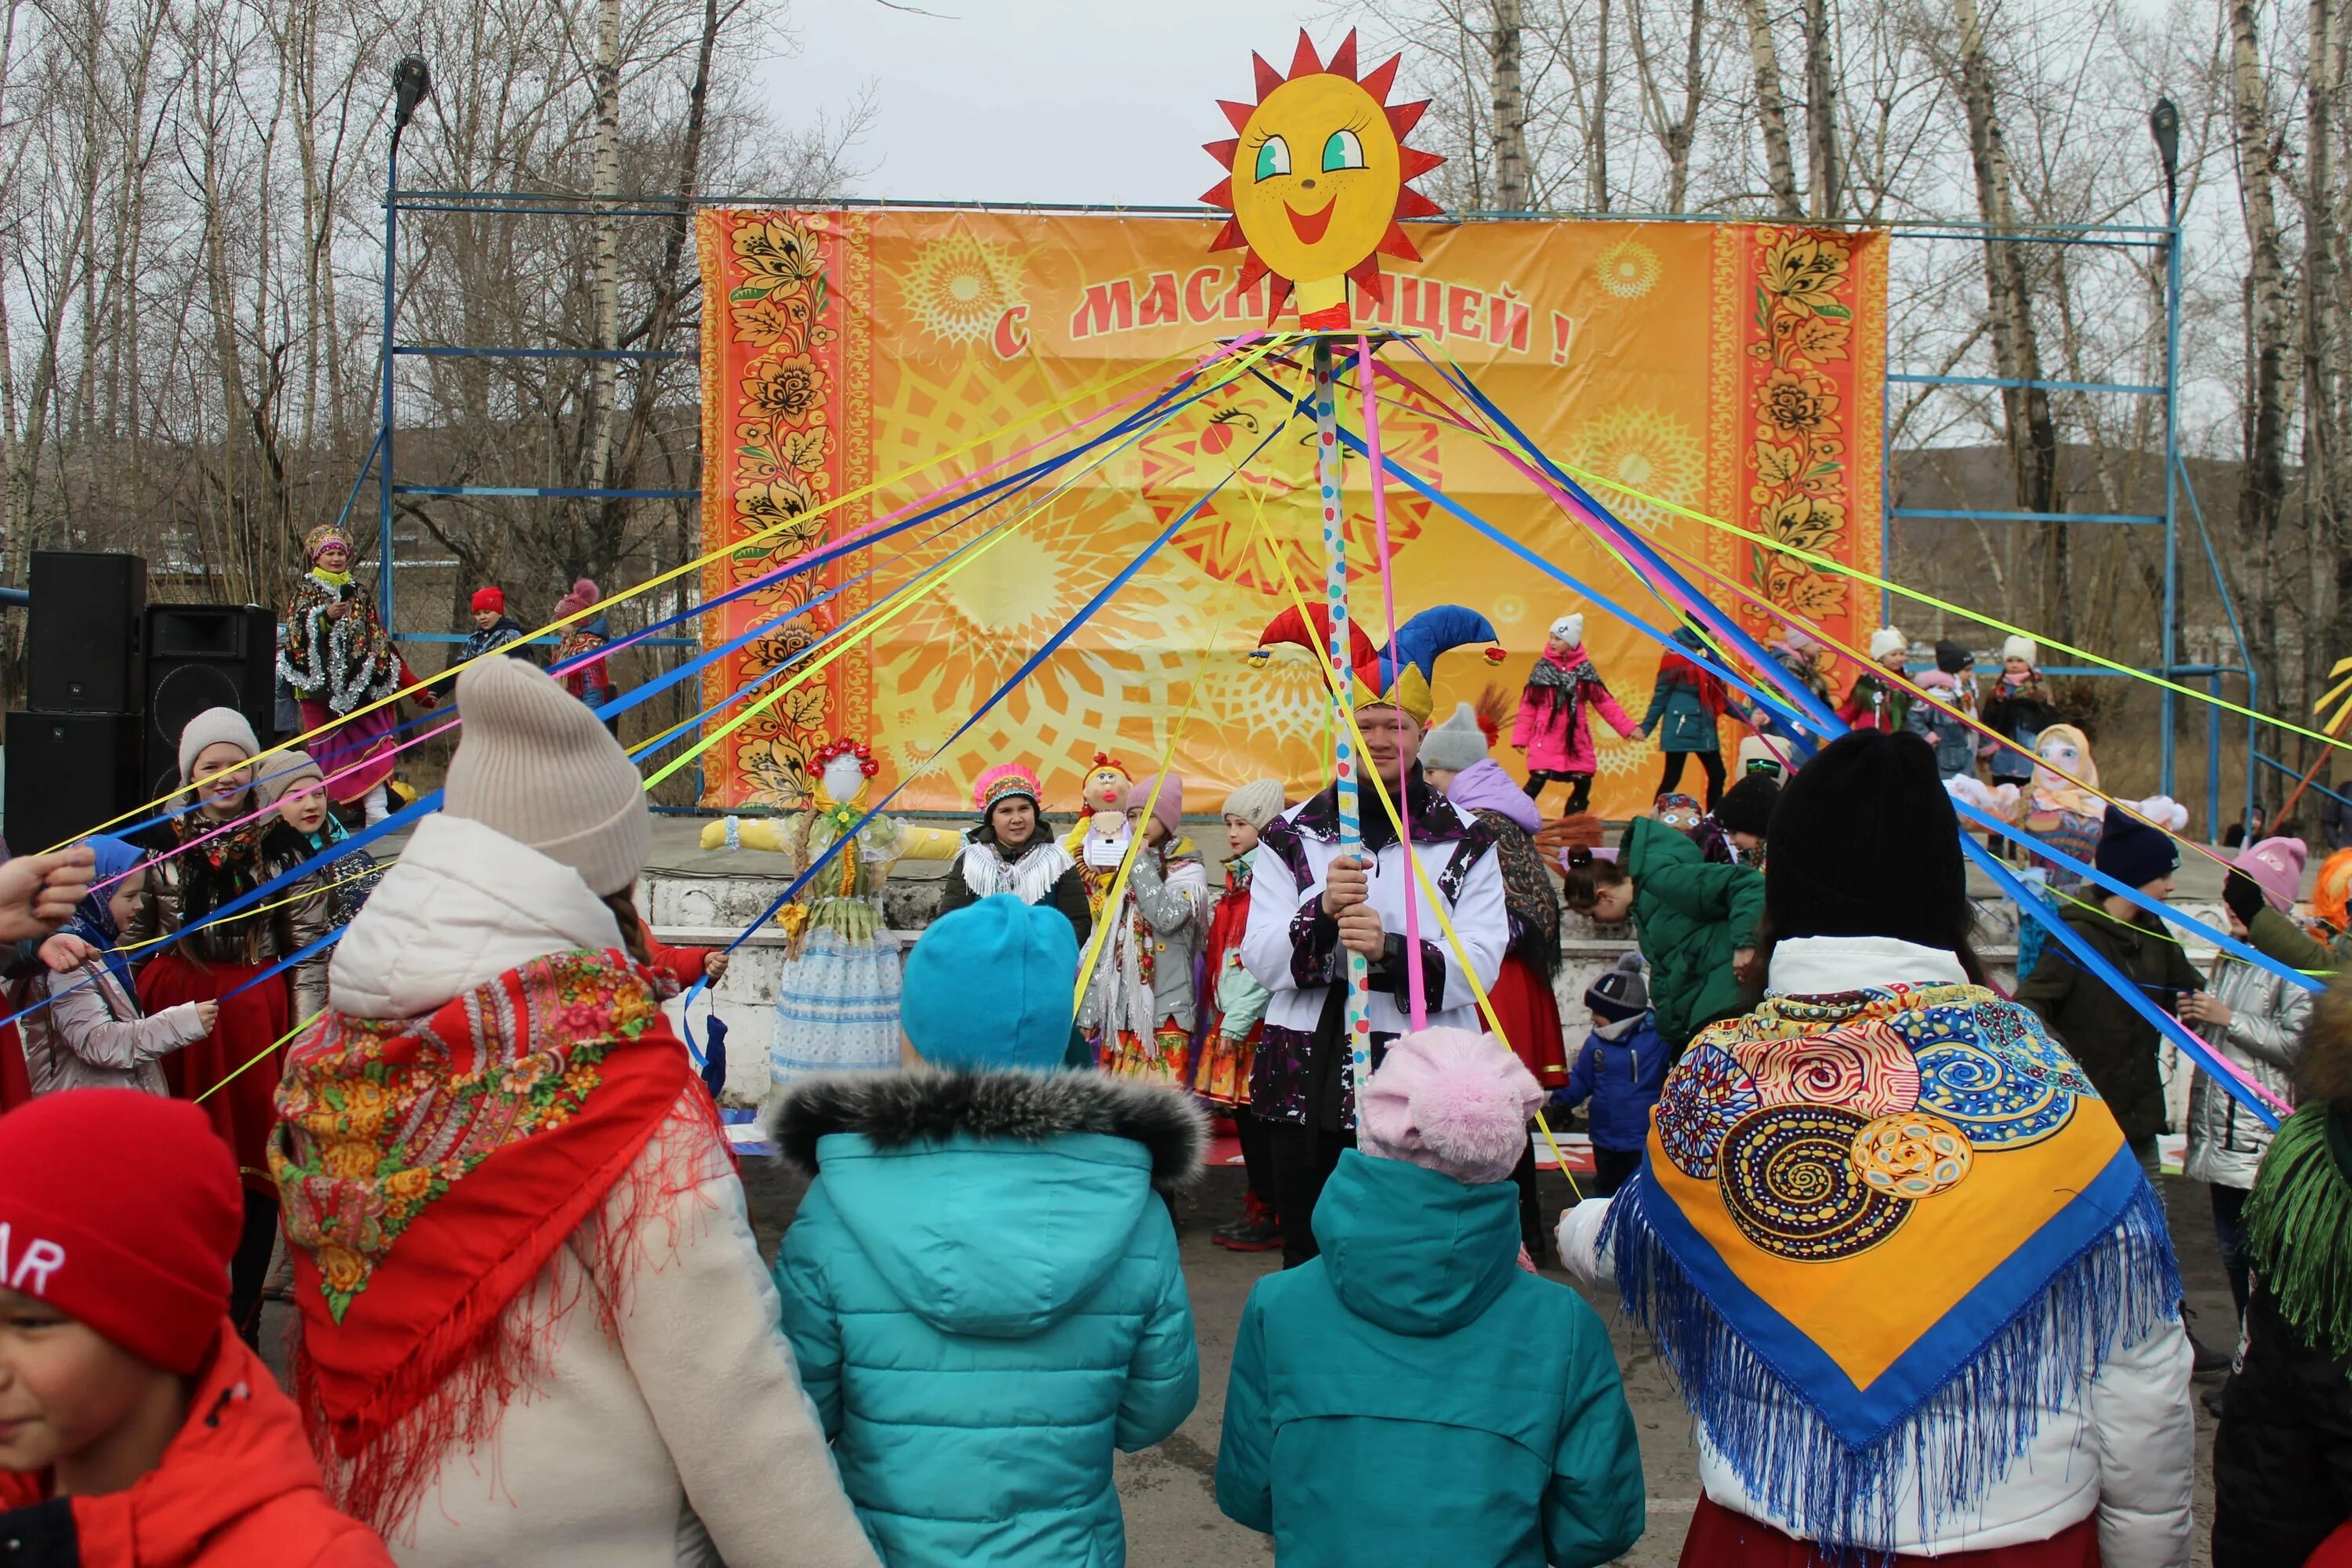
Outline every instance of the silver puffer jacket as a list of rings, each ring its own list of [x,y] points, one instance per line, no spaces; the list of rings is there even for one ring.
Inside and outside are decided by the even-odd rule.
[[[2300,1052],[2314,993],[2250,963],[2225,957],[2216,960],[2211,994],[2233,1014],[2226,1028],[2200,1031],[2221,1054],[2272,1094],[2292,1104],[2289,1071]],[[2210,1076],[2200,1071],[2191,1085],[2185,1173],[2190,1180],[2249,1190],[2273,1133]]]

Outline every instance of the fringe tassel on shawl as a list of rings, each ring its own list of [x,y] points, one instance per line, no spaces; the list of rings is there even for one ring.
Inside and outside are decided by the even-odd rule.
[[[2339,1358],[2352,1356],[2352,1181],[2331,1143],[2331,1106],[2325,1102],[2305,1107],[2283,1123],[2264,1158],[2243,1216],[2244,1247],[2263,1285],[2272,1292],[2288,1323],[2306,1341]]]
[[[1650,1227],[1631,1188],[1611,1207],[1600,1245],[1612,1250],[1624,1310],[1652,1333],[1706,1436],[1764,1508],[1843,1560],[1891,1557],[1898,1522],[1898,1484],[1907,1466],[1920,1484],[1917,1524],[1931,1540],[1936,1525],[1978,1502],[2031,1443],[2045,1411],[2081,1404],[2100,1364],[2116,1347],[2133,1343],[2179,1312],[2181,1289],[2161,1200],[2145,1184],[2116,1224],[2058,1271],[2041,1292],[2000,1329],[1927,1399],[1860,1448],[1849,1447],[1797,1388],[1740,1339],[1692,1282]]]
[[[581,1262],[567,1288],[555,1288],[552,1268],[488,1315],[469,1301],[417,1347],[409,1365],[446,1369],[398,1419],[363,1436],[331,1423],[319,1397],[314,1368],[302,1342],[302,1319],[296,1315],[289,1345],[293,1392],[332,1502],[389,1540],[413,1537],[413,1518],[449,1453],[488,1445],[508,1405],[530,1401],[550,1373],[557,1326],[593,1290],[600,1330],[614,1343],[628,1309],[629,1283],[640,1268],[664,1260],[646,1256],[655,1223],[667,1225],[660,1242],[671,1258],[701,1232],[707,1200],[688,1213],[679,1202],[734,1167],[713,1102],[698,1081],[680,1096],[647,1142],[660,1155],[649,1161],[641,1148],[605,1197],[564,1244]],[[386,1398],[409,1391],[387,1388]]]

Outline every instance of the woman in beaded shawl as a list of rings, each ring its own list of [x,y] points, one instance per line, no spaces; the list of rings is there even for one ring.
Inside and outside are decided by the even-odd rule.
[[[369,599],[359,589],[349,570],[356,554],[350,538],[337,524],[311,530],[303,545],[309,568],[298,582],[284,619],[286,631],[278,659],[278,672],[298,700],[310,751],[325,773],[330,798],[341,805],[363,801],[366,819],[371,825],[390,814],[385,784],[393,770],[398,706],[383,700],[410,687],[419,707],[430,710],[437,702],[401,658]]]

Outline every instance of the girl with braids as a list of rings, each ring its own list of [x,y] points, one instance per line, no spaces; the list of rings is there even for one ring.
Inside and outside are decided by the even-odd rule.
[[[257,1341],[262,1289],[276,1240],[278,1206],[266,1156],[287,1035],[325,1007],[327,959],[322,952],[279,974],[267,972],[324,937],[331,925],[326,879],[313,878],[278,896],[208,924],[216,911],[308,857],[273,851],[269,835],[277,815],[260,811],[254,774],[284,765],[278,756],[255,764],[259,745],[247,721],[235,709],[215,707],[192,719],[179,741],[180,774],[193,800],[157,832],[168,841],[146,870],[145,895],[124,940],[134,954],[149,953],[137,979],[141,1008],[151,1016],[187,1003],[217,1005],[212,1030],[163,1060],[163,1077],[174,1096],[197,1100],[235,1154],[245,1188],[244,1230],[232,1262],[231,1317],[248,1344]]]

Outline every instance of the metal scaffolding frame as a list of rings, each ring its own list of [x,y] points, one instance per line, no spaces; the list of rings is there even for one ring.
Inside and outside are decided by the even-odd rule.
[[[2164,592],[2158,673],[2175,681],[2202,679],[2218,699],[2226,677],[2245,681],[2247,709],[2259,710],[2252,657],[2178,447],[2181,230],[2176,220],[2163,226],[2104,224],[1992,226],[1973,222],[1816,226],[1886,233],[1893,241],[1953,240],[2163,250],[2166,260],[2164,377],[2159,384],[2005,380],[2000,377],[1889,373],[1882,391],[1881,563],[1887,560],[1895,520],[2158,526],[2164,529]],[[2095,513],[1901,508],[1894,504],[1889,442],[1894,387],[2017,388],[2163,398],[2166,500],[2162,513]],[[380,612],[388,629],[394,625],[394,512],[397,495],[604,500],[694,500],[700,490],[578,487],[411,484],[397,478],[395,376],[403,358],[695,359],[697,350],[604,350],[525,345],[450,345],[404,342],[397,336],[396,266],[400,214],[433,212],[672,220],[704,206],[809,206],[804,199],[742,195],[599,197],[567,192],[401,190],[395,141],[388,156],[384,211],[381,427],[343,510],[347,519],[373,466],[377,477]],[[2179,497],[2187,498],[2239,652],[2238,666],[2179,663]],[[833,199],[824,207],[1069,214],[1204,219],[1221,215],[1202,206]],[[1443,221],[1586,220],[1650,223],[1717,223],[1724,219],[1693,215],[1531,211],[1455,214]],[[2221,805],[2221,709],[2208,709],[2207,820],[2219,836]],[[2175,790],[2179,696],[2168,690],[2161,699],[2159,737],[2162,791]],[[2246,802],[2254,795],[2257,720],[2247,725]],[[2118,672],[2094,667],[2054,667],[2049,674],[2111,678]],[[394,633],[398,641],[461,642],[454,634]],[[698,638],[643,638],[646,647],[695,647]]]

